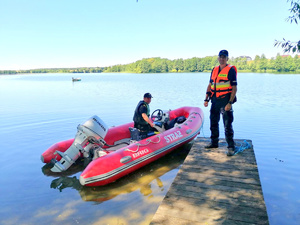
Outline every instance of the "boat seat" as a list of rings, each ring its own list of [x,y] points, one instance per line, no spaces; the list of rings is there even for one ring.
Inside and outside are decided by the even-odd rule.
[[[133,141],[139,141],[143,139],[147,138],[156,134],[154,131],[150,131],[149,133],[145,134],[140,134],[142,133],[138,130],[140,129],[129,127],[130,134],[131,136],[130,140]],[[162,128],[158,127],[156,127],[156,130],[161,130],[162,132]]]
[[[170,121],[169,121],[163,125],[166,127],[166,130],[173,128],[175,125],[176,124],[180,124],[184,122],[185,122],[186,118],[184,116],[181,116],[177,117],[174,119]]]
[[[131,140],[133,140],[138,141],[142,139],[140,133],[138,129],[136,128],[129,127],[130,134],[131,136]]]

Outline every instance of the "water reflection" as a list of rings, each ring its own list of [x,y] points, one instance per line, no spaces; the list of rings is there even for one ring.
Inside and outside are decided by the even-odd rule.
[[[162,193],[166,189],[161,177],[170,171],[179,167],[183,162],[192,146],[192,142],[175,150],[169,154],[142,168],[112,183],[105,186],[93,187],[82,186],[77,177],[72,175],[81,171],[85,168],[85,163],[81,161],[74,165],[67,171],[60,174],[61,176],[52,180],[50,187],[58,190],[62,193],[65,188],[71,188],[77,190],[83,201],[91,201],[99,203],[112,199],[121,194],[128,194],[135,191],[139,191],[144,196],[148,196],[152,194],[151,184],[154,180]],[[57,177],[57,173],[53,173],[50,169],[51,165],[46,165],[42,167],[43,173],[48,176]]]
[[[41,168],[44,175],[49,176],[55,177],[59,177],[63,178],[66,177],[71,176],[84,170],[84,169],[87,165],[86,161],[83,159],[79,159],[67,170],[60,173],[52,172],[51,169],[53,166],[53,164],[49,163],[50,164],[46,164]]]

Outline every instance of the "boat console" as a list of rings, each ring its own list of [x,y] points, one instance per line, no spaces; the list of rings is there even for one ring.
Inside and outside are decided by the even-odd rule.
[[[166,129],[165,126],[169,120],[169,111],[167,110],[164,111],[160,109],[157,109],[151,114],[150,119],[153,121],[154,127],[159,133],[163,133]],[[129,129],[131,136],[131,143],[133,143],[139,141],[144,138],[155,135],[155,132],[153,131],[149,132],[147,136],[146,137],[142,137],[138,129],[130,127]]]
[[[67,170],[82,154],[86,158],[90,156],[90,151],[96,147],[103,146],[105,143],[104,139],[108,131],[108,127],[99,117],[95,115],[85,122],[77,127],[77,132],[74,141],[70,147],[64,152],[56,151],[55,153],[62,157],[60,161],[53,159],[52,163],[55,165],[51,169],[52,172],[61,172]]]
[[[161,133],[165,131],[166,129],[165,125],[166,125],[169,120],[169,110],[164,110],[164,111],[160,109],[156,109],[151,115],[151,117],[150,117],[154,124],[155,125],[154,128]]]

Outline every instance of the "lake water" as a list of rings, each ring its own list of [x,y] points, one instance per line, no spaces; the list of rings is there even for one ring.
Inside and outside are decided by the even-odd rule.
[[[174,109],[184,106],[199,106],[204,110],[205,119],[201,137],[209,137],[209,109],[202,106],[210,73],[150,74],[122,74],[105,73],[101,74],[80,74],[82,81],[73,83],[71,79],[74,74],[47,74],[0,76],[0,119],[1,123],[0,136],[1,155],[0,160],[0,168],[2,176],[0,180],[1,199],[0,204],[0,224],[145,224],[149,223],[176,175],[189,149],[180,149],[171,154],[106,187],[80,187],[78,180],[82,166],[78,164],[62,177],[54,177],[40,160],[40,154],[54,143],[75,137],[77,125],[94,115],[98,115],[108,126],[119,125],[131,121],[135,107],[145,92],[150,92],[154,97],[150,105],[151,113],[156,109]],[[235,113],[234,129],[236,139],[252,139],[270,223],[271,224],[300,224],[300,149],[300,75],[286,75],[239,73],[238,78],[238,102],[233,105]],[[225,137],[221,126],[221,138]]]

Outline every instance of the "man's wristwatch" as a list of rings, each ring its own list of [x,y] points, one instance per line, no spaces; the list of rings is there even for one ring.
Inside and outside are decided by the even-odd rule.
[[[232,105],[234,103],[231,101],[227,102]]]

